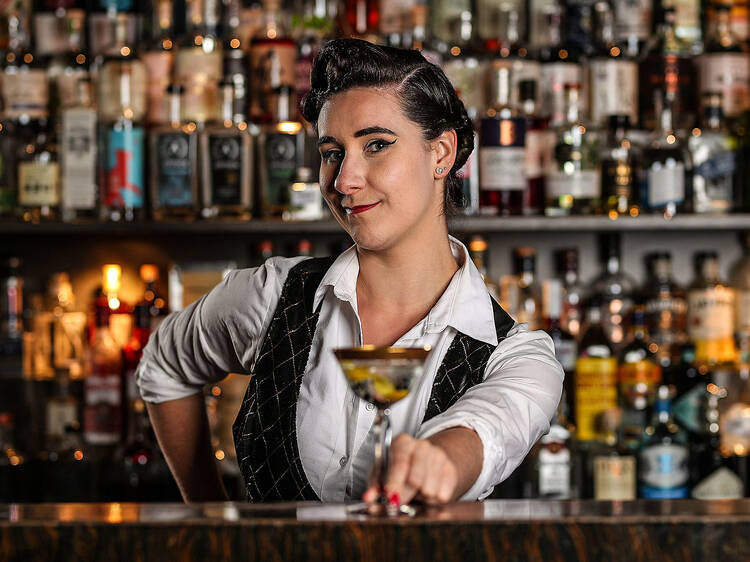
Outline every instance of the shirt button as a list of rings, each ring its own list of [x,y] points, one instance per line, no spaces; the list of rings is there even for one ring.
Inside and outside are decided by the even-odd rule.
[[[366,409],[369,411],[373,411],[375,408],[375,406],[371,403],[368,402],[366,405]]]
[[[349,459],[345,456],[342,456],[339,462],[341,467],[344,467],[346,464],[348,460]]]

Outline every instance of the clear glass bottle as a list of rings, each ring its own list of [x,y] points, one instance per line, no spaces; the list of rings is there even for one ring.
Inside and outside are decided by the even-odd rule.
[[[627,450],[634,451],[638,449],[643,433],[649,422],[648,413],[655,400],[657,387],[662,379],[662,371],[657,356],[652,350],[646,322],[646,306],[637,304],[633,309],[631,326],[632,334],[628,342],[621,351],[619,357],[619,399],[622,416],[620,427],[620,441]]]
[[[660,112],[660,125],[643,153],[643,164],[646,180],[644,184],[645,193],[641,196],[642,209],[650,212],[663,214],[668,220],[678,213],[689,212],[691,206],[690,187],[687,176],[691,168],[688,154],[673,124],[673,116],[674,98],[668,93],[663,102]]]
[[[566,117],[563,125],[557,128],[555,145],[552,159],[546,173],[546,198],[545,215],[550,216],[564,216],[578,214],[594,214],[599,211],[601,204],[601,168],[598,143],[582,121],[580,98],[580,84],[565,84]]]
[[[315,174],[311,168],[304,166],[298,169],[295,180],[288,186],[288,193],[289,209],[282,214],[283,220],[322,220],[328,208],[322,196],[319,183],[314,176]]]
[[[737,140],[727,131],[722,106],[722,95],[718,93],[706,93],[703,97],[704,118],[700,128],[694,128],[688,141],[692,170],[693,213],[703,213],[724,214],[732,211],[735,198],[734,192],[737,168],[736,160]],[[750,60],[747,65],[750,69]]]
[[[555,347],[555,356],[563,368],[565,375],[565,385],[568,389],[574,373],[578,354],[578,348],[576,340],[570,333],[565,330],[561,322],[561,317],[563,309],[563,282],[559,279],[545,279],[542,284],[542,315],[544,319],[545,329],[552,339]]]
[[[135,113],[131,105],[131,67],[127,62],[123,62],[120,70],[119,85],[120,114],[116,120],[105,124],[103,130],[105,149],[103,156],[103,176],[100,186],[102,193],[100,200],[100,215],[102,220],[121,221],[135,221],[145,219],[145,185],[144,152],[145,134],[143,129],[135,119]]]
[[[697,65],[699,80],[699,91],[702,96],[716,92],[722,94],[722,107],[724,115],[728,120],[733,121],[746,109],[750,106],[750,55],[742,45],[731,29],[731,15],[732,3],[720,1],[710,3],[716,18],[716,24],[712,33],[708,36],[704,53],[698,57]],[[704,102],[703,107],[705,112],[706,107]]]
[[[480,123],[479,165],[480,169],[480,214],[506,216],[523,214],[523,202],[526,186],[525,167],[526,163],[525,130],[526,122],[524,118],[519,116],[510,103],[511,87],[510,68],[504,65],[492,69],[490,73],[491,87],[493,101]]]
[[[614,13],[608,2],[598,0],[594,5],[594,12],[596,45],[594,53],[588,64],[591,102],[590,107],[590,121],[594,127],[606,127],[611,115],[627,115],[632,123],[636,123],[638,116],[638,66],[635,60],[631,58],[626,47],[617,43],[615,36]]]
[[[472,260],[482,277],[489,293],[496,301],[500,301],[498,286],[493,281],[488,271],[488,256],[489,254],[487,241],[482,237],[478,235],[473,235],[468,245],[469,253]]]
[[[631,56],[637,55],[652,35],[653,20],[652,13],[652,2],[648,0],[614,0],[615,22],[615,36],[617,41],[624,45]]]
[[[602,313],[601,322],[608,339],[616,351],[620,350],[625,342],[626,331],[625,322],[632,308],[635,289],[635,281],[622,269],[621,254],[621,238],[619,233],[607,233],[600,236],[599,242],[601,273],[598,278],[594,280],[591,290],[592,294],[600,296],[602,305]]]
[[[198,187],[199,183],[198,170],[198,133],[195,123],[184,121],[181,109],[181,99],[185,88],[179,85],[171,85],[168,90],[170,111],[169,124],[151,129],[149,133],[150,141],[150,190],[152,215],[155,220],[176,219],[194,219],[198,212],[199,200]]]
[[[29,130],[30,136],[22,142],[17,154],[18,167],[17,172],[18,189],[17,212],[22,220],[29,222],[58,220],[61,191],[60,186],[60,170],[56,146],[49,130],[46,119],[39,119],[30,124]]]
[[[513,250],[513,275],[503,277],[501,284],[501,303],[507,312],[519,323],[527,323],[530,330],[543,329],[543,323],[540,290],[535,278],[536,262],[536,249],[529,247],[520,247]]]
[[[202,174],[203,206],[201,214],[204,218],[231,218],[239,220],[246,220],[250,218],[253,204],[252,180],[254,172],[253,147],[253,139],[243,115],[235,113],[234,102],[234,83],[225,81],[221,83],[222,101],[222,119],[206,126],[200,133],[200,151]]]
[[[647,499],[679,499],[688,497],[689,475],[689,452],[686,433],[673,420],[671,408],[673,389],[666,385],[659,385],[657,392],[657,397],[652,424],[647,427],[639,453],[639,497]]]
[[[535,477],[533,498],[562,500],[576,497],[573,485],[573,467],[574,459],[571,444],[571,435],[569,430],[556,420],[551,424],[549,432],[540,439],[536,459],[534,473]]]
[[[734,289],[736,298],[735,311],[735,338],[737,347],[739,364],[745,368],[750,368],[750,233],[741,233],[740,240],[743,253],[739,260],[733,265],[730,271],[730,286]]]
[[[78,94],[76,104],[62,109],[60,154],[61,164],[61,213],[63,221],[96,220],[99,212],[97,208],[99,189],[97,183],[97,165],[98,161],[97,148],[97,111],[92,102],[91,83],[86,77],[78,81]]]
[[[690,340],[695,347],[695,361],[698,365],[713,366],[726,363],[733,363],[736,359],[736,350],[734,340],[735,308],[735,291],[722,282],[719,273],[719,260],[717,251],[700,251],[694,255],[695,279],[688,289],[688,332]]]
[[[537,82],[533,80],[522,80],[519,85],[519,95],[521,106],[521,115],[525,120],[525,149],[526,161],[525,165],[526,187],[524,191],[522,208],[523,214],[527,216],[543,214],[544,210],[544,172],[551,157],[551,151],[554,140],[554,131],[548,127],[548,119],[540,117],[536,100]]]
[[[643,285],[642,298],[646,308],[646,317],[651,343],[655,344],[658,361],[663,368],[668,368],[679,363],[683,345],[687,342],[687,303],[685,291],[674,280],[672,276],[672,258],[670,252],[653,252],[645,255],[646,271],[646,279]]]
[[[627,135],[630,128],[630,117],[626,115],[609,115],[609,133],[601,152],[602,168],[602,191],[603,209],[612,220],[622,216],[635,216],[639,215],[638,192],[638,164],[636,154],[631,141]]]
[[[169,110],[166,92],[169,85],[174,66],[175,49],[173,11],[173,0],[153,0],[154,9],[150,19],[151,23],[145,48],[141,52],[140,56],[145,68],[147,79],[147,107],[145,119],[148,125],[162,125],[169,122]]]
[[[66,427],[72,425],[80,425],[79,414],[79,405],[77,400],[70,391],[70,385],[69,374],[61,370],[57,374],[57,393],[47,400],[45,412],[45,444],[44,448],[48,455],[56,458],[64,449]]]
[[[583,296],[586,290],[579,279],[578,264],[578,250],[574,248],[565,248],[556,250],[555,255],[556,273],[563,282],[563,297],[561,321],[562,328],[576,339],[580,336],[583,319]]]

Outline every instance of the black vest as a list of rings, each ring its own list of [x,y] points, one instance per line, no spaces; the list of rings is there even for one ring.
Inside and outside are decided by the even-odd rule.
[[[307,479],[301,463],[296,434],[296,411],[300,388],[304,376],[320,310],[313,310],[314,295],[323,277],[336,258],[316,258],[302,261],[291,269],[282,290],[279,302],[259,352],[254,371],[233,428],[233,433],[238,460],[250,502],[311,500],[320,501]],[[472,386],[482,381],[487,361],[495,347],[458,332],[454,338],[437,372],[423,423],[447,409]],[[493,299],[494,318],[498,341],[504,339],[515,322]]]

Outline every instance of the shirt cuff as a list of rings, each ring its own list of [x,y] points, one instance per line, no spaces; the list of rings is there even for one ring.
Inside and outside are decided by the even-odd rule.
[[[191,385],[175,379],[155,368],[146,361],[141,361],[136,374],[136,384],[144,401],[151,403],[158,403],[187,397],[202,392],[203,385]]]
[[[467,501],[482,500],[491,494],[495,486],[500,480],[503,466],[500,462],[503,452],[501,447],[497,444],[499,440],[494,436],[495,432],[486,421],[477,418],[471,419],[460,417],[450,417],[434,425],[430,424],[429,429],[423,432],[418,432],[416,438],[425,439],[449,428],[461,427],[474,430],[481,440],[483,447],[483,459],[481,473],[467,492],[461,497],[459,501]]]

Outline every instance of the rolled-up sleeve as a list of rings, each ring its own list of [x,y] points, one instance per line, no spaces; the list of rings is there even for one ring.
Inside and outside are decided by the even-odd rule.
[[[205,384],[221,380],[230,372],[249,373],[258,347],[267,329],[289,269],[303,258],[270,258],[262,267],[232,271],[211,291],[183,310],[170,314],[150,338],[136,372],[136,380],[143,399],[155,403],[181,398],[200,392]]]
[[[506,479],[521,463],[536,441],[549,430],[550,421],[554,416],[562,394],[563,370],[555,358],[553,342],[544,331],[529,331],[525,324],[517,324],[499,344],[488,360],[483,382],[472,387],[447,410],[431,419],[420,428],[417,438],[425,438],[451,427],[466,427],[474,430],[481,439],[484,454],[482,470],[474,484],[461,499],[466,500],[482,499],[490,494],[494,486]]]

